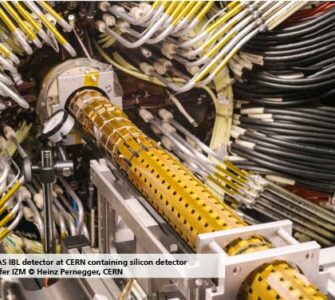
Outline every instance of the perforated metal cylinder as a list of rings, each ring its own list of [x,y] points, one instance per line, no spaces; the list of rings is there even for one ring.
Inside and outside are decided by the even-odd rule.
[[[169,223],[194,250],[198,234],[239,227],[246,225],[230,208],[212,195],[197,178],[173,156],[160,148],[156,142],[150,139],[137,128],[127,117],[124,113],[96,91],[85,91],[77,94],[69,105],[69,110],[82,125],[84,130],[93,137],[109,158],[118,164],[126,173],[131,181],[152,205]]]
[[[101,94],[94,90],[83,90],[75,95],[70,100],[67,108],[84,130],[106,154],[109,158],[125,171],[129,179],[168,223],[175,229],[191,248],[195,249],[198,234],[241,227],[247,225],[235,212],[215,196],[176,158],[164,150],[154,141],[150,139],[133,124],[124,113]],[[241,299],[284,299],[280,294],[286,287],[281,286],[281,280],[269,293],[267,285],[259,285],[257,275],[267,272],[268,265],[249,277],[240,293]],[[229,255],[234,255],[253,252],[271,248],[272,244],[260,236],[250,236],[249,238],[239,239],[232,242],[225,249]],[[305,298],[291,298],[295,299],[327,299],[318,292],[314,286],[304,281],[305,287],[313,291],[312,296],[305,297],[308,293],[303,289],[299,290],[294,278],[292,276],[292,283],[294,287],[295,295],[300,295]],[[269,264],[279,275],[283,274],[288,281],[291,276],[285,275],[285,268],[296,270],[286,263],[282,263],[284,270],[280,269],[276,264]],[[292,272],[299,275],[298,271]],[[254,291],[249,293],[249,288]],[[263,280],[267,280],[266,275]],[[316,294],[321,295],[316,298]],[[271,288],[271,284],[267,283]]]
[[[328,298],[317,290],[314,285],[310,284],[307,278],[302,275],[297,269],[282,261],[274,261],[269,264],[263,265],[250,274],[248,278],[242,286],[238,299],[259,300],[275,299],[284,300],[324,300]]]

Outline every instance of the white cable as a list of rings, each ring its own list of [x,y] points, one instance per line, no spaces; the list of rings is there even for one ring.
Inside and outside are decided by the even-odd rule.
[[[177,108],[181,114],[185,117],[190,124],[192,124],[193,127],[197,127],[198,125],[198,124],[192,117],[185,109],[184,107],[178,99],[173,95],[169,92],[167,92],[169,96],[169,98]]]
[[[64,179],[60,177],[59,180],[65,188],[75,202],[77,207],[78,220],[77,225],[77,234],[82,234],[82,232],[84,221],[84,209],[83,205],[81,201],[77,195],[70,186]]]
[[[20,210],[19,211],[16,217],[12,223],[8,226],[8,230],[9,232],[14,230],[19,223],[23,215],[23,211],[22,209]]]
[[[6,183],[9,172],[9,167],[8,163],[3,160],[1,160],[1,163],[2,173],[0,173],[0,195],[5,191],[6,187]]]
[[[141,46],[149,40],[161,27],[165,22],[167,20],[172,20],[172,18],[171,17],[167,15],[163,15],[148,31],[141,38],[134,42],[131,42],[127,40],[120,35],[115,32],[108,27],[106,27],[106,32],[126,47],[129,48],[136,48]]]
[[[0,90],[2,91],[9,97],[14,101],[20,106],[25,109],[27,109],[29,108],[29,104],[26,100],[16,93],[5,84],[4,83],[0,81]]]
[[[66,211],[60,202],[56,197],[54,200],[55,206],[59,209],[60,215],[61,213],[67,225],[71,236],[77,235],[76,234],[76,229],[73,220],[72,216],[68,213]]]
[[[0,81],[7,85],[13,85],[13,82],[10,77],[3,73],[0,73]]]

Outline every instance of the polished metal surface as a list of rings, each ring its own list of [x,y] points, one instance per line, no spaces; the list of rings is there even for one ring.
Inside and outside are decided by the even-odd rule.
[[[54,225],[52,208],[53,204],[52,182],[46,182],[42,182],[42,188],[44,204],[43,207],[43,216],[45,229],[44,230],[44,253],[51,253],[55,252],[55,248],[56,246],[54,238],[54,232],[53,223]],[[47,170],[47,169],[51,170],[53,168],[53,164],[52,151],[50,150],[41,150],[41,163],[42,161],[41,168]]]

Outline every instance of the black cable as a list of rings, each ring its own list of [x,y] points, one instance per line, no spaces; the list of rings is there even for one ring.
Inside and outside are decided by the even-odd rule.
[[[257,140],[263,141],[270,142],[276,145],[287,147],[287,148],[304,152],[308,152],[323,155],[331,155],[329,156],[335,155],[335,149],[331,149],[326,147],[318,147],[306,144],[300,143],[294,143],[287,141],[282,140],[258,134],[253,132],[248,131],[243,134],[247,137],[255,138]]]
[[[335,94],[335,89],[321,91],[317,90],[301,91],[284,91],[279,89],[274,92],[268,92],[269,87],[238,83],[234,85],[234,94],[237,99],[244,100],[248,100],[258,104],[263,104],[264,106],[283,107],[296,106],[304,104],[310,104],[319,100],[326,99]],[[272,98],[276,98],[278,100],[272,100]]]
[[[299,117],[303,118],[314,119],[318,121],[320,120],[328,122],[334,122],[335,114],[332,117],[330,113],[329,116],[317,114],[318,109],[314,109],[314,111],[302,111],[289,109],[291,110],[285,109],[284,109],[264,108],[264,113],[269,113],[277,115],[281,114],[282,115],[290,115]]]
[[[231,148],[232,152],[237,154],[241,156],[241,157],[245,157],[252,161],[253,161],[262,166],[267,167],[276,171],[283,172],[289,174],[294,175],[299,177],[302,173],[301,169],[303,169],[304,178],[310,179],[312,180],[316,178],[330,180],[335,180],[335,174],[320,173],[316,171],[303,168],[299,165],[291,163],[285,162],[283,164],[283,161],[274,157],[271,157],[267,155],[261,154],[249,149],[235,143],[231,143]]]
[[[298,49],[302,49],[307,48],[311,46],[314,47],[314,46],[324,42],[327,41],[327,42],[335,36],[335,32],[331,31],[313,38],[298,42],[287,43],[274,45],[272,46],[267,46],[263,44],[257,44],[247,43],[242,49],[247,52],[254,53],[272,53],[270,52],[280,53],[280,51],[290,51],[294,51]],[[285,53],[289,53],[291,52],[287,52]]]
[[[331,48],[326,51],[318,54],[316,55],[310,56],[306,58],[301,58],[297,57],[296,60],[284,61],[282,61],[279,65],[275,62],[268,61],[264,61],[264,67],[270,67],[274,69],[280,69],[293,67],[298,65],[303,67],[304,66],[308,65],[315,64],[326,59],[333,58],[333,57],[335,50],[334,48]]]
[[[287,174],[283,172],[278,172],[268,168],[248,165],[246,165],[235,163],[238,167],[242,169],[247,171],[256,172],[260,174],[269,175],[273,175],[278,176],[289,179],[295,181],[295,183],[303,187],[304,187],[328,193],[333,193],[333,192],[335,188],[335,182],[332,186],[332,184],[325,184],[325,183],[314,180],[309,181],[309,180],[298,178],[289,174]],[[238,151],[234,151],[238,154],[239,154]]]
[[[330,23],[330,24],[311,33],[298,37],[294,38],[282,39],[276,39],[272,37],[271,39],[265,38],[264,39],[265,34],[260,34],[253,39],[248,42],[244,47],[248,47],[249,44],[253,47],[259,47],[259,45],[267,49],[271,49],[280,45],[285,44],[293,44],[302,43],[300,44],[304,43],[310,46],[311,42],[306,43],[309,41],[314,40],[324,35],[325,35],[333,30],[335,26],[334,23]]]
[[[334,134],[335,136],[335,130],[329,129],[325,129],[314,126],[305,125],[290,123],[283,123],[267,122],[262,120],[246,117],[241,115],[239,119],[241,123],[246,124],[253,124],[261,126],[270,127],[281,128],[297,130],[302,131],[312,131],[322,133]]]
[[[318,108],[321,110],[332,112],[335,112],[335,107],[326,107],[322,106]]]
[[[315,168],[322,170],[329,171],[334,171],[335,169],[335,165],[333,161],[332,164],[322,164],[314,162],[310,160],[305,160],[308,159],[308,156],[306,156],[305,159],[299,159],[298,162],[300,164],[303,166]],[[284,159],[288,162],[294,163],[298,163],[297,162],[297,159],[293,158],[286,158]]]
[[[310,113],[316,115],[323,116],[331,118],[335,118],[335,113],[323,110],[318,107],[311,108],[307,107],[298,107],[296,108],[295,108],[290,109],[294,111],[305,112]]]
[[[295,64],[297,61],[307,57],[314,56],[320,53],[324,53],[329,50],[334,49],[334,42],[327,41],[327,42],[322,45],[314,45],[308,49],[299,49],[299,51],[296,50],[290,53],[274,53],[276,54],[270,53],[270,54],[266,52],[263,53],[264,64],[267,64],[275,62],[285,63],[290,61],[294,61]]]
[[[321,29],[331,24],[335,21],[335,9],[332,9],[318,17],[313,21],[311,25],[307,25],[294,28],[290,28],[292,29],[285,32],[281,31],[283,32],[275,31],[271,33],[259,35],[254,41],[257,39],[258,40],[273,40],[290,39],[295,38],[309,34],[319,30],[321,27]],[[310,22],[305,22],[306,25]]]
[[[276,121],[286,121],[293,122],[297,124],[304,124],[308,125],[317,126],[321,129],[327,128],[335,130],[335,123],[325,122],[321,120],[314,120],[310,118],[299,117],[295,116],[278,114],[272,114],[272,118]]]
[[[299,141],[304,143],[317,144],[333,145],[335,146],[335,141],[334,137],[331,139],[316,138],[296,136],[278,135],[274,134],[269,136],[280,139],[284,139],[294,141]]]
[[[234,121],[237,126],[247,130],[244,134],[240,135],[236,141],[231,144],[231,151],[248,160],[237,164],[248,170],[254,170],[264,174],[280,174],[284,177],[291,178],[301,185],[329,193],[333,193],[335,186],[334,176],[335,172],[335,107],[325,107],[321,109],[320,105],[332,105],[335,92],[335,7],[308,19],[302,20],[297,24],[289,25],[285,24],[270,32],[262,32],[243,46],[240,55],[244,60],[250,59],[252,66],[247,68],[240,64],[238,60],[232,62],[232,73],[239,69],[242,73],[236,73],[237,82],[232,86],[235,99],[248,102],[233,112],[241,115]],[[258,110],[242,111],[247,108],[261,108]],[[268,120],[260,114],[268,114]],[[252,144],[243,144],[243,140]],[[234,64],[238,66],[233,68]]]
[[[309,88],[314,87],[310,85],[317,83],[322,82],[333,79],[335,78],[335,71],[331,73],[329,73],[323,74],[319,76],[313,77],[296,78],[292,78],[288,79],[271,75],[265,72],[254,72],[253,77],[254,75],[254,79],[271,82],[274,83],[282,84],[295,86],[300,85],[308,85],[307,87]],[[334,47],[335,49],[335,45],[334,43]]]
[[[240,100],[248,100],[254,103],[264,105],[270,107],[296,107],[302,105],[314,103],[314,102],[329,98],[331,96],[335,95],[335,89],[332,89],[332,90],[319,94],[321,96],[311,96],[307,98],[304,98],[302,93],[300,100],[290,100],[286,101],[285,99],[281,101],[275,101],[264,98],[253,98],[252,96],[244,98],[244,96],[240,97]],[[235,91],[237,95],[240,92],[236,91]],[[260,90],[263,88],[259,88]]]
[[[325,94],[320,94],[320,96],[314,95],[309,97],[305,97],[305,99],[300,93],[300,97],[297,99],[288,99],[278,98],[278,100],[272,100],[273,97],[261,97],[256,94],[249,93],[242,91],[238,89],[234,89],[234,94],[237,99],[250,101],[254,103],[266,106],[273,107],[296,107],[297,105],[308,104],[312,103],[318,100],[320,100],[320,98],[326,98],[330,96],[331,95],[335,94],[335,89],[329,92],[323,93]],[[258,90],[262,91],[263,87],[260,87],[259,86]]]
[[[291,158],[295,158],[301,160],[305,160],[317,163],[321,166],[324,164],[330,165],[334,165],[335,167],[335,161],[332,157],[328,157],[324,156],[314,155],[311,153],[307,153],[304,151],[302,151],[291,149],[267,142],[257,140],[257,139],[247,137],[243,135],[238,138],[252,143],[256,144],[255,149],[256,151],[258,148],[260,152],[274,151],[280,156]],[[335,169],[333,166],[333,170],[335,171]]]
[[[281,26],[273,30],[272,33],[276,34],[281,33],[290,32],[302,29],[306,27],[307,26],[312,26],[319,23],[322,20],[327,18],[335,13],[335,9],[333,8],[332,8],[327,11],[319,16],[313,16],[312,19],[296,24],[288,26],[285,27]]]
[[[291,130],[287,129],[280,128],[271,127],[273,128],[263,126],[261,125],[248,124],[247,127],[249,129],[253,129],[258,131],[261,133],[266,133],[281,134],[294,135],[304,137],[323,137],[327,139],[333,139],[335,135],[329,134],[324,134],[316,132],[308,131]]]

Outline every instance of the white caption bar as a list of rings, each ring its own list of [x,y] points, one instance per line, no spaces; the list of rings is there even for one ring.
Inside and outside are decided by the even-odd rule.
[[[44,255],[36,254],[0,254],[0,277],[4,277],[37,278],[41,277],[62,278],[94,277],[99,278],[202,278],[219,278],[223,277],[223,265],[222,260],[225,257],[215,254],[182,254],[178,255],[144,254],[77,254],[48,254]]]

